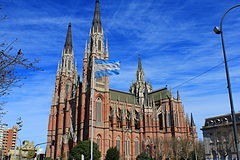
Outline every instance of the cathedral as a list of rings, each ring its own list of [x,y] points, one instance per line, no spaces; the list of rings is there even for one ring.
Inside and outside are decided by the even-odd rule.
[[[106,155],[107,150],[111,147],[117,147],[123,159],[132,160],[136,158],[142,151],[152,154],[156,154],[156,141],[174,137],[175,138],[183,137],[197,139],[196,127],[194,123],[193,117],[189,118],[185,113],[179,93],[177,93],[176,99],[167,87],[153,91],[152,85],[144,80],[144,71],[140,56],[138,59],[138,64],[136,74],[136,81],[130,85],[129,92],[121,91],[109,88],[109,77],[95,78],[94,96],[91,96],[92,88],[92,70],[93,56],[97,59],[109,59],[108,41],[105,41],[103,28],[100,15],[100,1],[96,0],[94,15],[88,41],[83,54],[83,61],[82,76],[80,76],[75,63],[72,39],[71,24],[69,24],[61,61],[58,65],[56,76],[56,80],[49,117],[47,139],[46,157],[50,157],[53,159],[68,159],[70,150],[81,140],[91,140],[91,118],[93,112],[93,126],[94,130],[93,137],[94,142],[97,143],[103,159]],[[94,97],[94,107],[92,112],[92,97]]]

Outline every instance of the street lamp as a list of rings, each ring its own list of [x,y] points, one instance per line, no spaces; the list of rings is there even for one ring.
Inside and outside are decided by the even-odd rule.
[[[18,135],[19,130],[20,132],[22,125],[23,127],[23,122],[21,118],[20,116],[17,120],[16,124],[18,125],[16,136],[16,141],[18,137],[17,138]],[[15,142],[14,155],[14,160],[16,160],[16,148],[17,146]]]
[[[235,8],[240,7],[240,5],[236,5],[227,10],[222,17],[221,21],[220,22],[220,28],[216,27],[215,26],[213,31],[217,34],[220,34],[221,36],[222,47],[224,59],[225,68],[227,81],[227,85],[230,103],[232,119],[233,123],[234,140],[236,149],[237,151],[237,159],[239,160],[240,156],[239,153],[238,138],[237,131],[236,120],[234,108],[232,94],[230,79],[228,68],[228,65],[227,60],[225,47],[224,42],[223,29],[222,27],[223,21],[225,17],[228,12]]]

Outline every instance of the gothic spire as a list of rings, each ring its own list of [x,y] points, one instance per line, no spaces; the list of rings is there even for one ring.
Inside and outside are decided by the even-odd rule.
[[[196,125],[195,124],[193,117],[193,114],[191,112],[191,127]]]
[[[94,28],[94,32],[102,32],[102,26],[100,14],[100,7],[99,2],[100,4],[99,0],[96,0],[95,11],[94,12],[94,16],[92,24],[92,31]]]
[[[177,99],[179,102],[180,98],[180,94],[178,90],[177,91]]]
[[[140,55],[138,55],[138,70],[142,70],[142,66],[141,59]]]
[[[69,23],[68,28],[66,39],[66,40],[64,47],[66,51],[67,49],[72,50],[72,34],[71,23]]]

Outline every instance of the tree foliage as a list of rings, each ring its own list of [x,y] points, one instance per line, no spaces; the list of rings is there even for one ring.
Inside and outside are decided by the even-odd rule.
[[[144,152],[141,153],[141,154],[137,156],[136,160],[152,160],[151,156],[148,154]]]
[[[90,153],[91,141],[87,140],[85,141],[80,141],[76,146],[71,149],[70,154],[70,159],[79,160],[81,160],[81,155],[84,155],[84,159],[86,160],[90,160]],[[95,143],[93,143],[93,159],[95,160],[99,160],[101,156],[101,153],[98,148],[99,148],[97,144]]]
[[[183,159],[195,159],[196,156],[198,160],[203,160],[205,155],[204,152],[204,146],[202,142],[199,142],[191,138],[176,138],[162,139],[157,137],[153,142],[154,142],[154,146],[155,150],[153,157],[157,159],[161,159],[165,157],[165,158],[170,159],[178,160]]]
[[[33,150],[29,150],[27,156],[27,160],[32,160],[33,159],[35,155],[35,151]]]
[[[115,147],[113,148],[109,148],[107,151],[106,158],[104,159],[109,160],[119,160],[120,156],[120,154],[119,150]]]

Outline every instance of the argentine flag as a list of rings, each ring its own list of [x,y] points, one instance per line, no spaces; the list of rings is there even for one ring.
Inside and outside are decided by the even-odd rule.
[[[95,59],[95,64],[94,68],[95,72],[95,78],[107,77],[108,76],[114,75],[118,75],[120,70],[120,61],[109,60],[103,59]]]

